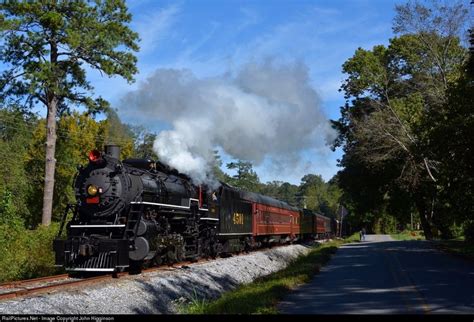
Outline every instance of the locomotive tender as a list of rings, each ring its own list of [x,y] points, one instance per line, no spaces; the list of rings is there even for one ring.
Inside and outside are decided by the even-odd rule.
[[[68,206],[63,217],[59,234],[53,244],[56,266],[61,266],[70,272],[117,272],[125,269],[138,270],[145,265],[171,264],[183,260],[196,260],[201,257],[215,257],[220,254],[253,249],[261,246],[313,238],[329,238],[333,233],[331,219],[304,209],[300,209],[270,197],[237,189],[223,183],[213,192],[206,187],[194,185],[189,177],[162,163],[144,159],[127,159],[120,162],[120,148],[115,145],[107,145],[103,154],[96,150],[89,152],[89,164],[78,169],[74,184],[76,204]],[[66,224],[67,236],[65,240],[60,237],[70,212],[73,218]]]

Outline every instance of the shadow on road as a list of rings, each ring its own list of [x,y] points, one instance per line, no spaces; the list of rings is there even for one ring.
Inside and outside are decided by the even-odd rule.
[[[469,261],[444,254],[431,247],[428,241],[385,241],[383,242],[362,242],[342,246],[330,262],[313,280],[288,296],[279,306],[280,312],[291,314],[413,314],[440,313],[474,313],[474,263]]]

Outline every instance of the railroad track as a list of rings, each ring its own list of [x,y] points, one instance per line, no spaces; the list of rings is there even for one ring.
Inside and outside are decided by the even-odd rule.
[[[168,265],[164,265],[143,269],[141,274],[131,274],[128,272],[122,272],[114,274],[105,274],[81,278],[70,277],[69,274],[64,274],[10,282],[0,283],[0,301],[42,293],[47,293],[66,288],[73,288],[86,285],[116,281],[119,278],[138,278],[146,273],[161,271],[173,271],[182,269],[194,265],[211,261],[215,259],[200,259],[196,261],[185,261]],[[247,252],[250,253],[261,251],[265,249],[258,249]],[[271,248],[283,247],[287,245],[276,245]],[[247,253],[241,253],[239,254],[232,254],[232,256],[240,256]]]
[[[160,271],[172,271],[177,270],[208,261],[207,259],[201,259],[197,261],[185,261],[173,264],[172,266],[166,265],[143,269],[141,274],[129,274],[129,272],[122,272],[114,274],[106,274],[81,278],[70,277],[69,274],[65,274],[43,277],[32,279],[0,283],[0,301],[41,293],[47,293],[65,288],[69,288],[116,280],[118,278],[135,278],[145,273]]]

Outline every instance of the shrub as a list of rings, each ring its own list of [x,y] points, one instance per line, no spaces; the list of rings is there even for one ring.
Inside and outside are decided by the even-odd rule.
[[[20,279],[21,277],[21,272],[24,267],[26,257],[24,256],[25,252],[24,238],[21,238],[24,234],[25,229],[21,226],[15,225],[10,225],[2,224],[0,227],[0,252],[2,255],[0,258],[0,281],[6,281]]]
[[[26,235],[29,240],[27,247],[28,253],[32,255],[28,257],[26,264],[27,266],[23,278],[30,278],[54,274],[56,270],[54,266],[54,253],[52,247],[53,241],[56,236],[59,229],[59,223],[53,223],[48,227],[40,225],[37,229],[27,231]]]
[[[474,243],[474,221],[470,220],[472,221],[469,221],[465,222],[464,227],[464,233],[465,241],[469,243]]]
[[[28,230],[22,225],[15,224],[15,221],[11,221],[7,224],[4,223],[0,225],[0,252],[2,255],[0,258],[0,281],[8,281],[31,278],[50,275],[56,272],[54,265],[54,254],[52,248],[52,242],[56,235],[58,230],[58,224],[54,223],[49,227],[41,226],[33,230]]]

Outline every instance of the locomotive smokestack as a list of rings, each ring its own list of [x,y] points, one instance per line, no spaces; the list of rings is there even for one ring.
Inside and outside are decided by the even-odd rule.
[[[119,160],[120,158],[120,146],[118,145],[110,144],[105,146],[105,154],[111,157]]]

